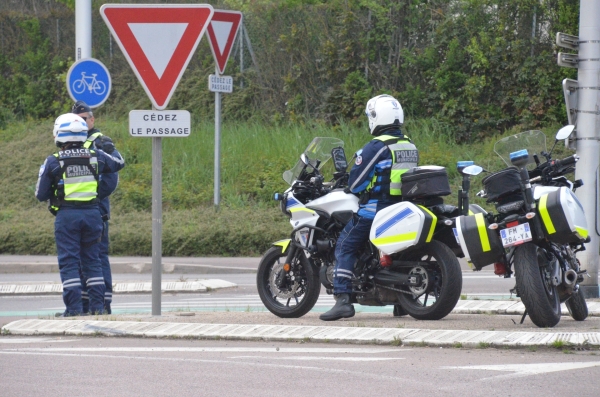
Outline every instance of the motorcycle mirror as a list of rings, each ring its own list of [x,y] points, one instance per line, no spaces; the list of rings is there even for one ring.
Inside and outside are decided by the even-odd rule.
[[[483,168],[480,166],[475,165],[471,165],[466,167],[460,171],[464,174],[474,176],[480,174],[482,171],[483,173]]]
[[[305,153],[302,153],[300,157],[301,161],[306,165],[310,164],[309,163],[309,160]]]
[[[337,148],[333,148],[331,152],[334,163],[335,170],[338,172],[342,172],[347,170],[348,165],[345,154],[344,149],[341,147],[335,147]]]
[[[576,126],[572,125],[568,125],[563,127],[557,132],[555,140],[563,140],[568,138],[572,133]]]

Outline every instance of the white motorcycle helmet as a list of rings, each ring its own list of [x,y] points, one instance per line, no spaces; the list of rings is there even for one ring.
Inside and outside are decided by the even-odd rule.
[[[404,123],[404,115],[403,110],[398,100],[391,96],[386,94],[374,97],[367,102],[366,108],[366,112],[369,122],[369,129],[371,134],[376,136],[379,135],[386,130],[394,128],[399,128]]]
[[[57,118],[54,124],[53,134],[55,143],[57,146],[61,146],[67,143],[81,142],[85,142],[87,138],[88,127],[85,121],[78,115],[71,113],[61,115]]]

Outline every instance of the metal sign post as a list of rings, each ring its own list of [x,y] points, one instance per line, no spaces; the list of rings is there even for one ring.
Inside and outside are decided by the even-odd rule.
[[[575,144],[577,153],[581,159],[576,167],[575,178],[583,180],[584,185],[578,189],[576,193],[589,220],[588,227],[590,242],[586,244],[586,250],[576,254],[581,264],[581,268],[586,270],[590,277],[581,282],[581,288],[586,298],[598,298],[600,294],[598,280],[599,250],[599,236],[598,191],[597,187],[600,183],[598,178],[600,145],[597,124],[599,112],[600,74],[600,3],[596,0],[580,0],[580,14],[579,37],[558,32],[556,39],[557,45],[572,50],[579,50],[578,54],[558,53],[558,66],[578,68],[578,81],[566,80],[562,83],[570,122],[576,123],[576,129]]]
[[[162,255],[162,137],[153,137],[152,140],[152,316],[161,316]]]
[[[220,200],[220,145],[221,123],[221,91],[215,91],[215,137],[214,182],[214,204],[216,209],[219,210]],[[215,74],[218,79],[219,73],[218,67],[215,67]]]
[[[580,0],[580,20],[579,33],[578,80],[579,86],[576,148],[581,160],[576,169],[576,179],[582,179],[585,184],[577,191],[577,195],[581,202],[585,212],[590,219],[589,228],[591,241],[586,244],[586,250],[577,254],[583,269],[586,269],[590,277],[585,279],[581,286],[586,298],[599,298],[598,278],[599,236],[596,228],[598,215],[596,211],[597,205],[596,186],[599,182],[596,178],[599,161],[599,147],[597,127],[600,61],[600,3],[596,0]]]
[[[162,136],[181,137],[189,136],[190,128],[189,111],[164,111],[174,91],[213,15],[213,7],[207,4],[145,5],[133,5],[105,4],[100,8],[100,13],[152,103],[152,111],[132,111],[129,115],[129,128],[131,136],[152,137],[152,316],[161,316],[162,238]]]
[[[219,10],[214,10],[213,16],[209,24],[207,31],[209,38],[209,44],[215,60],[215,75],[209,75],[209,90],[215,93],[215,148],[214,181],[214,204],[217,210],[220,204],[220,160],[221,130],[221,93],[226,92],[231,93],[233,86],[233,79],[229,76],[221,76],[224,72],[240,25],[242,20],[242,13],[237,11]]]
[[[92,57],[92,0],[77,0],[75,3],[75,26],[76,30],[75,57],[75,61]]]

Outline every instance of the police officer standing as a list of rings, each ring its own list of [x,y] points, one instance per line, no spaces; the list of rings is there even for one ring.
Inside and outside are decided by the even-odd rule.
[[[368,100],[365,112],[369,121],[369,132],[376,137],[356,153],[356,159],[349,175],[348,188],[350,192],[360,195],[358,215],[345,226],[338,239],[335,251],[336,264],[334,270],[334,295],[336,302],[333,308],[319,317],[324,321],[331,321],[355,316],[355,311],[351,301],[353,269],[359,251],[368,239],[372,223],[377,211],[401,201],[401,174],[418,165],[418,149],[400,130],[404,120],[403,108],[396,99],[388,95],[380,95]],[[394,315],[401,315],[402,308],[395,304]]]
[[[53,155],[48,156],[40,168],[35,195],[38,200],[50,202],[50,210],[56,215],[55,224],[55,235],[60,275],[63,286],[63,299],[66,309],[62,316],[74,316],[83,314],[81,294],[82,286],[79,271],[80,267],[86,282],[90,300],[89,309],[91,314],[103,314],[105,286],[99,257],[100,243],[103,224],[97,201],[99,175],[116,172],[124,167],[124,159],[111,156],[99,150],[85,149],[83,145],[87,138],[87,125],[82,118],[69,112],[56,118],[53,131],[54,139],[59,151]]]
[[[98,203],[104,224],[104,227],[100,244],[100,258],[105,285],[104,310],[106,314],[111,314],[112,292],[112,276],[109,258],[109,229],[110,209],[110,202],[108,196],[113,193],[117,186],[119,180],[118,173],[109,173],[100,175],[99,194],[99,199]],[[81,117],[86,122],[88,129],[87,134],[87,138],[83,145],[84,148],[100,149],[114,157],[120,157],[119,152],[115,150],[114,144],[110,138],[102,134],[99,129],[95,128],[95,119],[91,108],[83,101],[77,101],[72,107],[71,112]],[[84,312],[87,312],[89,305],[89,298],[84,284],[82,295]],[[81,282],[86,282],[83,278]]]

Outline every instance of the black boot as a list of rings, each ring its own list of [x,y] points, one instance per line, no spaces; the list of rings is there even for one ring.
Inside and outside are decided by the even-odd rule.
[[[393,312],[393,316],[396,317],[400,317],[405,316],[408,314],[404,308],[399,304],[395,304],[394,307]]]
[[[350,302],[350,294],[340,294],[335,296],[336,303],[332,309],[325,313],[321,314],[319,318],[324,321],[334,321],[343,318],[349,318],[355,316],[355,311],[353,306]]]

